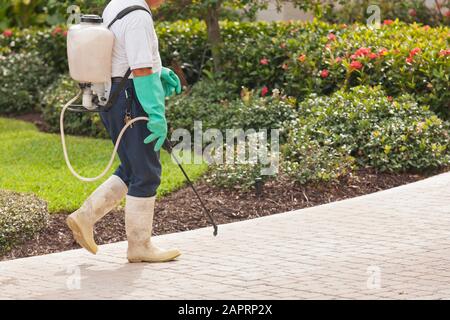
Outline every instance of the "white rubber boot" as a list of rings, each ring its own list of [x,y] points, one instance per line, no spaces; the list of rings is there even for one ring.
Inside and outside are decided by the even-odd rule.
[[[151,242],[152,227],[153,223],[155,201],[155,197],[145,198],[139,198],[127,195],[126,197],[125,216],[126,231],[128,242],[128,250],[127,255],[129,262],[133,263],[138,262],[165,262],[173,260],[181,254],[177,249],[164,250],[154,246]]]
[[[113,175],[108,179],[95,190],[77,211],[68,216],[66,220],[67,224],[72,231],[75,239],[80,245],[91,253],[96,254],[98,250],[97,244],[95,243],[93,230],[94,224],[118,205],[125,196],[128,190],[127,185],[117,176]]]

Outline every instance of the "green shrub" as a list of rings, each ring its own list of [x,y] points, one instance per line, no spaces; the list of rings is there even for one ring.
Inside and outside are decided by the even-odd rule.
[[[243,22],[221,21],[223,44],[221,52],[224,63],[220,78],[235,89],[235,94],[242,86],[259,90],[266,86],[270,91],[275,88],[283,89],[289,95],[302,100],[311,93],[330,94],[342,88],[348,88],[361,85],[382,85],[389,95],[396,96],[406,92],[415,95],[419,102],[430,106],[432,110],[445,117],[450,117],[450,94],[448,88],[450,69],[450,29],[446,27],[429,28],[416,24],[407,24],[400,22],[390,22],[377,29],[372,29],[365,25],[356,24],[351,26],[337,25],[316,21],[311,23],[293,22]],[[172,60],[191,65],[197,72],[204,66],[205,74],[211,69],[211,54],[207,41],[206,27],[204,23],[197,20],[157,23],[157,31],[160,41],[160,51],[164,65],[170,65]],[[63,29],[29,30],[14,30],[8,35],[0,35],[0,52],[18,52],[32,48],[38,50],[49,65],[55,64],[57,71],[67,70],[64,33]]]
[[[39,104],[44,88],[51,82],[53,75],[52,70],[43,62],[40,56],[37,52],[32,51],[28,53],[13,53],[6,56],[0,56],[0,114],[18,114],[33,111]]]
[[[302,184],[333,181],[348,174],[354,169],[355,159],[347,155],[341,150],[337,150],[327,146],[320,145],[317,141],[309,139],[303,139],[296,142],[296,146],[289,150],[289,158],[296,160],[287,160],[282,163],[283,172],[292,179]],[[291,148],[289,145],[287,148]]]
[[[0,253],[3,253],[11,249],[14,245],[31,238],[38,232],[47,226],[49,216],[46,202],[38,198],[32,194],[21,194],[14,192],[0,190]]]
[[[66,22],[68,18],[67,8],[71,5],[79,5],[82,12],[101,14],[105,5],[105,0],[38,0],[28,1],[24,1],[2,1],[0,8],[0,28],[4,28],[14,26],[20,27],[39,26],[49,26]]]
[[[211,164],[209,172],[206,178],[207,182],[217,187],[229,189],[239,189],[247,191],[255,187],[255,183],[259,181],[263,182],[277,178],[279,173],[273,166],[279,164],[279,157],[271,152],[271,150],[268,144],[266,151],[267,162],[262,161],[263,154],[260,154],[254,145],[248,143],[245,145],[239,145],[234,149],[233,162],[230,161],[228,152],[229,150],[223,150],[225,161],[221,164]],[[257,152],[257,154],[250,155],[250,149]],[[265,147],[258,145],[260,150]]]
[[[210,171],[206,179],[208,183],[220,188],[233,189],[240,189],[244,191],[247,191],[253,188],[257,179],[264,181],[274,177],[265,175],[261,175],[261,171],[264,167],[260,164],[252,164],[248,163],[244,164],[239,164],[231,164],[215,165],[211,166]]]
[[[260,130],[268,130],[269,135],[271,129],[279,129],[283,139],[285,138],[284,131],[284,122],[292,120],[296,118],[295,99],[287,98],[277,93],[273,96],[260,97],[257,93],[244,88],[241,93],[241,98],[237,98],[235,91],[235,87],[223,81],[210,81],[203,80],[194,85],[188,94],[176,97],[168,103],[167,112],[167,117],[173,129],[186,129],[193,134],[194,128],[194,121],[202,121],[202,129],[218,129],[225,135],[227,129]]]
[[[55,77],[59,73],[67,71],[68,67],[67,63],[66,42],[66,34],[67,30],[63,27],[57,26],[56,27],[44,29],[35,28],[23,29],[10,29],[0,34],[0,55],[8,55],[12,53],[33,52],[37,52],[45,65],[49,66],[54,73]]]
[[[47,88],[42,100],[42,112],[44,120],[48,126],[50,132],[59,132],[60,128],[59,124],[62,107],[72,98],[76,95],[79,89],[78,84],[67,75],[62,75],[53,83]],[[79,113],[67,111],[66,110],[64,122],[65,134],[82,135],[86,135],[104,138],[109,137],[102,123],[98,113]]]
[[[330,94],[344,87],[348,88],[361,85],[382,85],[389,95],[397,96],[405,92],[414,94],[421,103],[429,105],[436,112],[445,117],[450,117],[450,94],[447,86],[450,81],[450,31],[448,27],[428,28],[415,23],[411,25],[399,22],[387,23],[378,29],[358,24],[350,26],[338,25],[317,21],[311,23],[293,22],[238,22],[222,21],[221,25],[224,44],[221,51],[224,63],[221,78],[237,88],[244,87],[259,90],[265,86],[270,90],[277,88],[285,90],[288,95],[303,99],[311,93]],[[162,55],[166,65],[173,58],[200,67],[203,55],[206,51],[207,68],[210,68],[210,53],[205,42],[207,29],[201,21],[182,21],[172,24],[161,24],[157,30],[163,44]],[[361,69],[352,62],[362,63]],[[371,49],[367,54],[365,48]]]
[[[393,100],[379,87],[356,87],[346,91],[342,90],[329,97],[318,97],[314,94],[299,105],[300,118],[290,124],[288,142],[285,152],[286,159],[290,162],[299,162],[304,157],[305,147],[313,140],[321,147],[329,148],[339,153],[354,157],[358,165],[362,167],[371,167],[384,171],[423,170],[449,165],[449,126],[425,106],[420,106],[410,95],[405,95]]]
[[[207,44],[207,40],[206,25],[201,21],[195,19],[193,20],[177,21],[172,23],[170,22],[165,22],[156,24],[156,31],[158,35],[159,43],[159,49],[163,65],[169,66],[173,60],[181,64],[185,63],[191,65],[196,72],[200,72],[201,67],[210,59],[211,53]]]
[[[197,83],[186,93],[175,97],[169,100],[167,104],[166,115],[171,128],[174,129],[187,129],[192,134],[194,130],[194,121],[202,121],[203,129],[222,127],[220,124],[222,120],[224,109],[223,104],[227,103],[229,99],[234,99],[238,96],[236,88],[225,81],[217,80],[211,80],[207,81],[201,81]]]
[[[260,97],[244,89],[242,99],[236,99],[227,105],[221,125],[222,132],[226,129],[242,129],[247,130],[252,129],[257,130],[267,130],[269,135],[271,129],[278,129],[283,143],[285,140],[285,122],[293,120],[297,117],[295,103],[295,99],[285,97],[278,94],[271,96]]]

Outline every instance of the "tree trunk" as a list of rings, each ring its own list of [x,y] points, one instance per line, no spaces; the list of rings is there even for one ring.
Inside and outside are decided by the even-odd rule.
[[[220,13],[221,1],[219,1],[214,4],[210,5],[207,10],[206,21],[208,36],[208,41],[211,47],[212,54],[214,65],[215,72],[219,72],[222,71],[221,51],[222,41],[220,28],[219,23],[219,17]]]

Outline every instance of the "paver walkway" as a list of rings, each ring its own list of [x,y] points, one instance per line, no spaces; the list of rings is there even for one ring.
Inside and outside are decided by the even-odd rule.
[[[160,245],[175,245],[184,253],[178,261],[164,264],[128,264],[125,259],[126,242],[101,246],[97,256],[78,250],[0,263],[0,298],[79,299],[264,299],[329,299],[409,298],[450,299],[450,174],[443,174],[429,179],[405,186],[345,201],[253,220],[220,226],[218,238],[213,237],[211,228],[155,237],[154,242]]]

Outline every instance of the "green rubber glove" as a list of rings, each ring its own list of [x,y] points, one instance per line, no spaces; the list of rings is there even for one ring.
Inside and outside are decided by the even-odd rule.
[[[157,151],[160,150],[167,136],[167,124],[165,116],[165,93],[158,73],[154,73],[150,75],[141,77],[134,77],[133,82],[138,99],[144,110],[149,115],[149,120],[147,124],[147,127],[151,133],[144,141],[145,145],[157,140],[153,150]]]
[[[182,90],[180,78],[175,74],[175,72],[168,68],[164,67],[162,67],[161,72],[161,80],[164,90],[166,98],[171,96],[175,93],[180,94]]]

